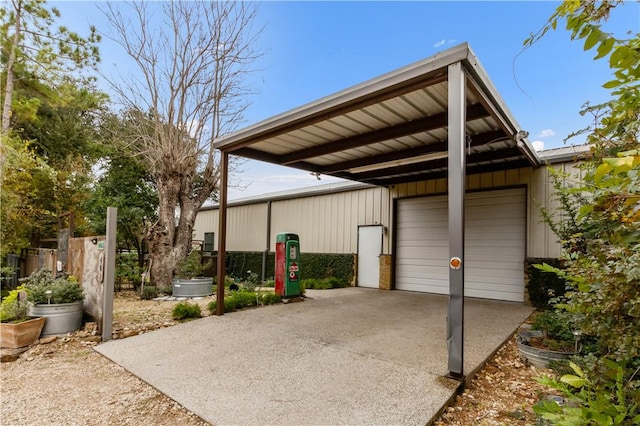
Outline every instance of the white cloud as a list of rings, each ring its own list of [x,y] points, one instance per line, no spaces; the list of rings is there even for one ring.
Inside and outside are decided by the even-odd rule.
[[[545,143],[544,142],[544,141],[536,140],[531,143],[533,147],[536,151],[540,151],[544,150]]]
[[[456,40],[454,39],[444,40],[446,39],[441,39],[441,40],[433,44],[434,49],[435,48],[439,48],[445,45],[450,45],[456,43]]]
[[[538,135],[539,138],[543,138],[555,136],[556,132],[552,129],[543,129]]]

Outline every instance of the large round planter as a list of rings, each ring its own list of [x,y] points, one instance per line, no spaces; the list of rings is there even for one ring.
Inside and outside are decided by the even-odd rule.
[[[15,349],[28,346],[36,342],[40,335],[46,320],[45,318],[37,318],[17,323],[0,323],[0,347],[5,348]]]
[[[199,278],[183,279],[177,278],[173,280],[173,286],[172,295],[175,297],[202,297],[211,295],[213,292],[213,278],[209,277],[197,277]]]
[[[40,304],[30,305],[28,309],[28,316],[46,317],[46,322],[41,335],[43,337],[55,335],[62,335],[82,328],[83,314],[83,301],[60,304]]]
[[[537,330],[531,330],[529,331],[521,331],[518,335],[516,340],[518,349],[522,357],[530,364],[537,368],[548,368],[550,361],[557,360],[568,359],[579,352],[568,352],[548,350],[530,346],[529,343],[531,338],[536,337],[541,337],[543,333]]]

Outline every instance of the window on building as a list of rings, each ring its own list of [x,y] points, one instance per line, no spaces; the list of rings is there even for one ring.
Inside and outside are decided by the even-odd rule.
[[[214,234],[215,233],[212,232],[208,233],[204,233],[204,240],[203,251],[206,252],[213,252],[214,250]]]

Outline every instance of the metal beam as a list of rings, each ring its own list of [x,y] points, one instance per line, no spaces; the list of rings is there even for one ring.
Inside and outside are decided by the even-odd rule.
[[[280,161],[282,165],[291,165],[299,161],[324,155],[372,144],[422,132],[447,127],[447,113],[441,113],[388,127],[322,144],[294,151],[288,154],[282,155]],[[489,117],[488,113],[482,105],[477,104],[469,107],[468,116],[470,121],[472,120]]]
[[[318,167],[320,173],[327,174],[338,171],[342,171],[377,163],[381,163],[420,156],[436,152],[446,151],[449,143],[445,140],[420,146],[385,153],[341,162]],[[479,146],[501,138],[506,137],[503,131],[491,131],[475,135],[471,139],[471,147]],[[297,162],[295,165],[301,164]]]
[[[228,165],[228,158],[229,154],[222,150],[220,162],[220,179],[219,216],[218,239],[217,273],[216,310],[216,315],[224,315],[224,310],[225,269],[226,257],[226,230],[227,208]]]
[[[362,180],[362,182],[378,186],[388,186],[406,183],[447,178],[448,174],[447,170],[437,170],[408,175],[366,180]],[[523,158],[510,161],[499,162],[493,164],[471,165],[467,165],[465,175],[468,176],[483,173],[532,167],[530,162]]]
[[[394,177],[416,173],[426,170],[444,168],[448,166],[448,158],[442,158],[423,161],[415,163],[391,167],[351,174],[351,178],[360,181],[371,181],[372,178],[377,178]],[[520,151],[517,147],[506,148],[506,149],[476,153],[469,155],[466,160],[470,168],[473,163],[478,163],[492,161],[500,161],[501,159],[521,157]]]
[[[449,239],[449,299],[447,323],[448,366],[449,376],[458,379],[464,379],[464,273],[465,266],[464,247],[464,230],[465,162],[465,114],[466,110],[465,77],[461,62],[448,65],[448,217]]]

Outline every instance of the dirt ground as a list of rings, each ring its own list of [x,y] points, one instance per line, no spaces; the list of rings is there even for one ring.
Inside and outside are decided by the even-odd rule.
[[[3,426],[46,425],[207,425],[205,422],[147,384],[93,350],[96,338],[90,326],[49,343],[36,344],[23,353],[17,361],[1,363],[1,411],[0,422]],[[544,373],[524,365],[519,357],[513,338],[488,362],[468,387],[434,424],[439,425],[523,425],[536,423],[531,407],[545,391],[534,379]],[[117,294],[114,304],[114,336],[121,338],[176,324],[171,318],[171,310],[177,302],[167,301],[141,301],[131,292],[122,292]],[[205,317],[209,313],[205,306],[213,298],[204,298],[197,301]]]

